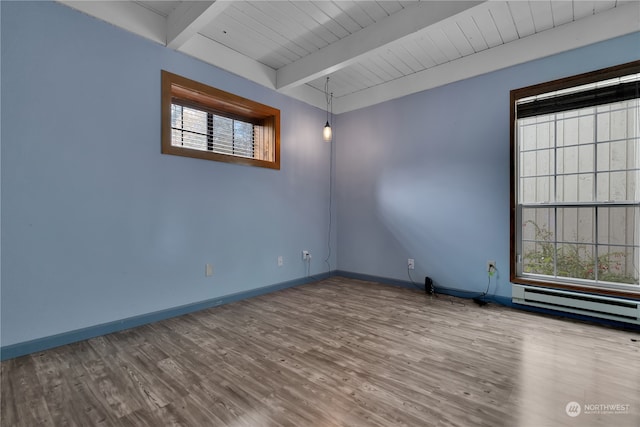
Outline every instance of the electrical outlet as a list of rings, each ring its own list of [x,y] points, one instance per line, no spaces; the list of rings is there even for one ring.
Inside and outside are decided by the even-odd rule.
[[[488,261],[487,262],[487,271],[488,273],[492,273],[496,271],[494,270],[497,270],[496,265],[496,261],[494,260],[490,260]]]
[[[206,264],[205,269],[205,276],[208,277],[212,276],[213,274],[213,265],[211,264]]]
[[[283,256],[278,256],[277,261],[277,265],[280,267],[284,266],[283,265]]]
[[[310,260],[311,257],[309,251],[305,250],[303,250],[302,253],[302,260],[305,261]]]
[[[414,259],[409,258],[408,261],[408,269],[413,270],[415,267],[415,263]]]

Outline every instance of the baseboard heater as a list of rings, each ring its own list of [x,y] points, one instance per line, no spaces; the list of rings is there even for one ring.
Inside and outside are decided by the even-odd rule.
[[[636,300],[610,297],[568,291],[521,285],[512,285],[512,299],[513,303],[577,314],[635,324],[640,325],[640,301]]]

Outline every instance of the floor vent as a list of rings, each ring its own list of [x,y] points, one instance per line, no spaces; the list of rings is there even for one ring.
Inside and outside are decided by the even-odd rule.
[[[629,323],[640,324],[640,301],[636,300],[593,295],[589,294],[521,285],[512,285],[512,299],[513,303],[561,311]]]

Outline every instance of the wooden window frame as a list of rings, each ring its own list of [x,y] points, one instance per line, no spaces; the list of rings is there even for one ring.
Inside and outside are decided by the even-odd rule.
[[[280,110],[221,90],[169,72],[162,69],[161,77],[162,91],[161,99],[162,129],[162,153],[166,154],[267,168],[280,170]],[[259,125],[262,130],[259,143],[265,146],[273,160],[265,160],[224,154],[172,145],[171,112],[171,106],[174,99],[196,106],[205,111],[210,111],[222,116]]]
[[[510,279],[511,283],[537,286],[549,288],[571,290],[596,294],[608,295],[638,299],[640,295],[640,289],[636,290],[610,288],[605,286],[576,284],[569,283],[570,277],[565,281],[542,278],[525,277],[518,275],[518,230],[519,225],[518,220],[517,180],[518,150],[516,141],[517,121],[516,102],[520,99],[602,81],[640,72],[640,60],[599,70],[513,90],[510,93]]]

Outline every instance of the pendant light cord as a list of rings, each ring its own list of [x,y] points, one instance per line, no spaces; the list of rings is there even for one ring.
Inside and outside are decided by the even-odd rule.
[[[328,272],[331,276],[331,266],[330,262],[332,250],[331,241],[332,224],[333,196],[333,149],[334,137],[331,138],[330,145],[329,161],[330,163],[329,186],[329,197],[328,216],[329,214],[327,237],[328,252],[325,261],[328,267]],[[327,106],[327,123],[329,123],[329,116],[333,117],[332,104],[333,93],[329,93],[329,77],[327,77],[325,85],[325,94]]]
[[[327,123],[329,123],[330,111],[331,109],[331,115],[332,113],[332,103],[333,93],[329,94],[329,77],[327,77],[325,83],[325,91],[324,89],[325,94],[326,106]]]

